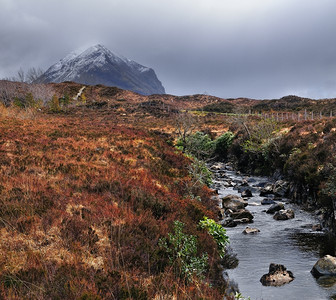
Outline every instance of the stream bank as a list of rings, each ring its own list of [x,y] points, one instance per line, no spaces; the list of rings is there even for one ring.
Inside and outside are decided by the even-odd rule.
[[[237,288],[245,297],[249,296],[253,299],[315,299],[336,299],[336,281],[334,277],[327,280],[317,280],[309,273],[317,260],[327,254],[335,256],[336,239],[318,225],[323,223],[323,212],[312,213],[304,210],[299,206],[286,198],[274,198],[274,196],[260,196],[260,191],[264,190],[270,182],[269,177],[245,176],[234,171],[231,165],[220,164],[216,163],[211,169],[215,176],[213,188],[217,190],[220,199],[228,195],[240,196],[243,191],[249,189],[252,193],[252,197],[245,198],[247,203],[246,209],[253,215],[253,222],[233,224],[234,227],[227,227],[227,233],[230,239],[230,246],[240,262],[236,268],[226,271],[231,281],[232,286]],[[260,279],[268,270],[270,263],[283,264],[294,274],[295,279],[291,282],[282,286],[264,286],[260,283]],[[277,203],[283,203],[286,209],[293,210],[294,218],[282,221],[275,220],[272,214],[265,213],[272,204],[261,205],[266,198]],[[246,226],[256,228],[261,231],[254,234],[242,234]],[[223,218],[221,222],[225,224],[227,216],[223,211]]]

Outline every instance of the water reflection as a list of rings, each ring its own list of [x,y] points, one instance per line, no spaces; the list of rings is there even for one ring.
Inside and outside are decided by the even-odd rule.
[[[335,256],[336,243],[335,238],[331,235],[326,233],[308,232],[296,232],[289,236],[294,242],[298,246],[302,252],[312,252],[320,257],[322,257],[328,254],[334,256]]]
[[[321,287],[328,288],[334,287],[336,284],[336,277],[328,276],[322,276],[317,279],[317,282]]]

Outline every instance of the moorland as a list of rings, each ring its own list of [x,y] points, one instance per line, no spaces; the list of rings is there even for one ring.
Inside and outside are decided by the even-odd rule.
[[[335,99],[314,100],[292,96],[272,100],[224,99],[207,95],[182,96],[162,95],[145,96],[116,88],[99,85],[86,87],[79,93],[83,86],[72,82],[56,84],[30,84],[0,81],[0,253],[0,293],[4,299],[222,299],[227,292],[227,284],[220,274],[227,259],[222,246],[227,243],[225,232],[216,222],[220,215],[211,185],[211,177],[204,162],[229,161],[239,170],[245,173],[284,178],[290,182],[289,198],[310,210],[320,209],[323,214],[323,227],[335,233],[334,214],[336,163],[334,155],[336,138]]]

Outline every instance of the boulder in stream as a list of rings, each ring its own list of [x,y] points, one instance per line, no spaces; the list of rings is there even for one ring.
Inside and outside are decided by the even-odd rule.
[[[240,209],[242,209],[248,205],[247,201],[246,201],[242,198],[238,196],[230,194],[222,198],[222,205],[224,209],[230,209],[234,211],[236,211]]]
[[[336,276],[336,257],[334,257],[330,255],[325,255],[325,256],[321,258],[316,262],[311,271],[312,275],[317,278],[323,276]]]
[[[254,228],[246,227],[242,233],[245,234],[255,234],[261,231],[257,228]]]
[[[234,219],[233,222],[237,224],[245,224],[253,222],[253,221],[248,218],[242,218],[238,219]]]
[[[279,180],[275,182],[273,186],[273,193],[277,196],[283,197],[287,195],[289,188],[289,183],[287,181],[281,180]]]
[[[241,192],[241,196],[244,198],[247,197],[245,198],[249,198],[253,196],[252,193],[253,192],[249,189],[246,189]]]
[[[322,227],[321,224],[315,224],[313,225],[312,226],[312,230],[315,231],[322,231]]]
[[[236,227],[237,225],[237,224],[233,219],[232,217],[226,217],[226,218],[220,221],[219,224],[223,226],[224,227]]]
[[[269,184],[265,185],[265,187],[260,189],[260,196],[266,196],[272,194],[273,194],[273,186],[272,184]]]
[[[272,214],[278,211],[283,210],[284,210],[284,204],[282,203],[276,203],[274,204],[270,207],[269,208],[266,212],[266,213],[271,214]]]
[[[254,217],[251,212],[245,209],[241,209],[241,210],[233,212],[232,212],[230,216],[235,220],[233,221],[237,221],[237,219],[248,219],[248,222],[252,222]]]
[[[220,162],[217,162],[211,166],[210,169],[210,170],[215,171],[223,170],[225,167],[225,165],[224,164]]]
[[[295,215],[293,210],[291,209],[285,209],[287,210],[282,209],[282,210],[276,212],[273,217],[276,220],[284,220],[293,219]]]
[[[261,201],[261,205],[268,205],[275,204],[275,201],[273,199],[269,198],[265,198]]]
[[[294,280],[295,277],[291,271],[288,271],[284,265],[271,263],[269,267],[269,273],[265,274],[261,277],[260,282],[265,286],[280,286],[288,283]]]

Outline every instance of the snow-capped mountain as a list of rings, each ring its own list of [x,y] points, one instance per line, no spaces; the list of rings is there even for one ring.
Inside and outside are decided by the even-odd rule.
[[[52,66],[44,73],[38,81],[44,83],[53,82],[57,83],[67,81],[73,81],[79,83],[90,85],[102,84],[108,86],[114,86],[146,95],[153,94],[164,94],[165,90],[161,83],[158,79],[153,69],[141,65],[136,62],[117,55],[113,53],[105,47],[101,45],[95,45],[80,53],[73,52],[68,55]]]

